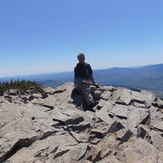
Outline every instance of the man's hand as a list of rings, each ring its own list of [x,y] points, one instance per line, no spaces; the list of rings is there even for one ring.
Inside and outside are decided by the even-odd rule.
[[[83,83],[87,85],[88,85],[92,84],[87,80],[84,80]]]
[[[96,83],[93,85],[97,88],[99,88],[99,85]]]

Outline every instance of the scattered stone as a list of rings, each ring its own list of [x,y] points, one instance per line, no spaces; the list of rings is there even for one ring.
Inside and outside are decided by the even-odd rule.
[[[163,163],[163,101],[148,91],[135,91],[124,88],[108,86],[97,88],[91,85],[91,91],[94,98],[99,101],[94,113],[88,110],[85,104],[85,111],[82,110],[83,100],[83,96],[75,91],[73,83],[66,83],[56,88],[46,87],[42,87],[42,92],[37,94],[22,94],[20,91],[12,89],[0,95],[0,162],[8,162],[15,163],[20,162],[50,163],[54,162],[63,163],[63,162],[70,163],[107,163],[111,162],[118,163]]]
[[[135,101],[139,103],[143,103],[144,104],[145,103],[145,99],[144,95],[140,92],[132,91],[132,97],[131,97],[133,101]]]

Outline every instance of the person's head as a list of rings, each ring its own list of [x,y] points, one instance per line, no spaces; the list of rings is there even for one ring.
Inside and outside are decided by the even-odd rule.
[[[78,60],[81,64],[85,64],[85,55],[83,53],[79,53],[77,56]]]

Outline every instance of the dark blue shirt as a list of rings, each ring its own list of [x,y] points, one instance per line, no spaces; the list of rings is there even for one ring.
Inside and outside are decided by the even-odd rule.
[[[84,64],[84,65],[80,63],[78,63],[74,69],[74,83],[82,83],[84,79],[85,80],[88,80],[92,82],[93,84],[95,83],[93,77],[92,73],[92,69],[90,65],[87,63]]]

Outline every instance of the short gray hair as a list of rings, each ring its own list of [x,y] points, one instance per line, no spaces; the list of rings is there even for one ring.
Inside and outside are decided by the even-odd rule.
[[[77,56],[78,59],[81,55],[85,56],[84,53],[79,53]]]

